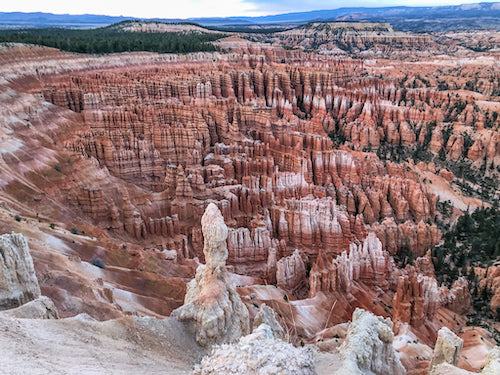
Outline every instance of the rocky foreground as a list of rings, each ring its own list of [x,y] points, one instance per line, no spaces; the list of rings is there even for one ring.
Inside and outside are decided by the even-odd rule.
[[[355,310],[343,343],[337,351],[326,351],[323,355],[315,345],[295,347],[287,341],[291,339],[281,326],[273,309],[262,303],[253,321],[253,332],[249,334],[249,318],[248,311],[235,290],[234,282],[226,269],[227,251],[226,247],[227,227],[218,208],[211,202],[202,219],[202,227],[205,239],[204,253],[207,264],[198,266],[196,278],[189,283],[184,305],[173,312],[172,317],[163,319],[134,317],[98,322],[86,314],[60,320],[50,298],[33,295],[30,301],[0,313],[2,332],[0,339],[5,348],[0,359],[3,370],[10,374],[41,373],[91,373],[110,372],[114,374],[137,372],[176,374],[189,373],[194,364],[193,374],[305,374],[407,374],[393,345],[394,337],[392,321],[360,309]],[[4,263],[16,265],[2,270],[2,280],[9,280],[10,294],[23,293],[24,286],[38,288],[37,278],[25,284],[26,277],[33,278],[32,259],[23,236],[18,234],[0,236]],[[431,374],[444,374],[458,370],[463,341],[445,326],[439,332],[430,367]],[[491,350],[482,374],[495,374],[500,370],[500,351],[498,347]]]
[[[498,81],[496,54],[440,55],[418,61],[335,58],[231,37],[218,42],[232,51],[227,54],[160,55],[143,53],[97,56],[75,55],[33,46],[2,46],[0,52],[0,228],[5,235],[1,239],[0,294],[2,341],[9,355],[0,355],[0,363],[12,373],[83,373],[159,372],[208,374],[231,370],[249,373],[248,366],[261,366],[269,373],[336,373],[416,374],[490,371],[498,359],[490,330],[465,324],[471,308],[471,291],[466,277],[442,284],[437,279],[431,249],[440,243],[443,228],[463,212],[498,200],[498,190],[487,190],[477,176],[466,195],[467,171],[481,171],[481,178],[497,179],[500,160]],[[484,284],[492,289],[491,308],[499,305],[498,271],[495,266],[483,270]],[[250,349],[255,352],[256,365],[240,359]],[[448,217],[439,209],[444,201],[450,206]],[[475,90],[461,89],[470,80]],[[75,347],[66,345],[69,336]]]

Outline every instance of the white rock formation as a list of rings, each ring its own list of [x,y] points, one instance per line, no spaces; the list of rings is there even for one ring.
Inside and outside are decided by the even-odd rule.
[[[226,241],[228,234],[228,229],[220,212],[215,204],[210,202],[201,220],[204,239],[204,250],[206,265],[200,265],[197,270],[195,278],[188,283],[184,304],[172,314],[180,320],[194,323],[197,342],[204,347],[216,343],[225,343],[232,342],[249,333],[249,313],[236,291],[234,283],[229,273],[226,269],[225,264],[228,255]]]
[[[17,318],[40,319],[58,319],[58,312],[52,300],[44,295],[39,298],[16,308],[0,312],[0,316],[2,315]]]
[[[5,234],[0,236],[0,310],[12,309],[40,297],[41,293],[27,242],[22,234],[11,233],[13,234]]]
[[[361,375],[365,374],[388,375],[400,375],[406,373],[393,347],[394,335],[392,331],[393,325],[392,321],[388,318],[384,319],[362,309],[357,308],[354,312],[352,318],[352,322],[348,330],[346,338],[340,349],[342,358],[341,368],[336,373],[336,375]]]
[[[312,375],[316,374],[312,353],[309,349],[298,348],[277,338],[274,333],[280,334],[280,327],[282,335],[283,330],[277,321],[273,310],[263,304],[254,321],[254,326],[258,325],[250,335],[241,338],[237,344],[227,344],[215,347],[211,355],[204,357],[200,364],[194,370],[193,375],[217,375],[222,374],[245,375]]]
[[[253,323],[253,327],[255,331],[260,325],[265,324],[270,327],[274,337],[280,339],[282,339],[286,336],[282,327],[279,323],[277,319],[275,311],[270,307],[263,303],[260,307],[258,312],[255,317]]]
[[[496,346],[489,352],[486,366],[483,369],[480,374],[485,375],[495,375],[500,374],[500,346]],[[448,363],[444,362],[440,364],[433,366],[430,371],[429,375],[473,375],[478,373],[471,372],[457,367]]]
[[[277,286],[282,289],[289,291],[294,294],[299,289],[305,286],[306,275],[306,271],[304,263],[298,249],[296,249],[291,256],[281,258],[277,263],[276,280],[277,278]]]
[[[450,364],[454,366],[458,366],[460,355],[463,345],[463,340],[446,327],[444,327],[439,330],[430,367],[431,369],[436,366],[442,363],[446,363]]]
[[[442,363],[442,364],[434,366],[429,373],[429,375],[469,375],[478,374],[476,373],[471,372],[459,368],[447,363]]]
[[[204,251],[206,266],[210,269],[223,268],[225,267],[228,254],[226,240],[228,236],[228,230],[221,213],[215,204],[210,203],[207,207],[204,214],[201,219],[202,230],[204,238]]]
[[[486,375],[496,375],[500,374],[500,346],[496,346],[496,347],[492,349],[489,353],[486,366],[482,370],[481,374]]]

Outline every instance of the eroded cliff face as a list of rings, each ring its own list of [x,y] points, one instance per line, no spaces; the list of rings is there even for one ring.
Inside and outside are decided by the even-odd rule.
[[[317,49],[319,52],[327,54],[344,54],[370,50],[371,52],[380,51],[389,52],[393,50],[409,50],[414,49],[421,50],[432,43],[432,39],[430,35],[426,34],[415,34],[395,31],[389,23],[360,22],[314,22],[296,28],[278,33],[275,36],[278,41],[284,45],[291,47],[309,49]]]
[[[395,270],[395,266],[388,253],[382,250],[382,246],[380,241],[373,232],[370,232],[365,240],[360,244],[352,243],[349,252],[344,252],[334,259],[330,259],[321,252],[310,272],[310,296],[313,297],[319,292],[337,292],[349,294],[352,292],[354,282],[357,282],[387,290],[389,286],[389,280]]]
[[[500,266],[491,266],[486,270],[485,279],[481,283],[483,288],[488,288],[492,291],[491,306],[492,311],[496,311],[500,306]]]
[[[4,317],[9,317],[35,319],[55,319],[59,318],[57,309],[51,299],[45,296],[42,296],[29,248],[27,240],[21,233],[14,233],[8,234],[0,235],[0,315]]]

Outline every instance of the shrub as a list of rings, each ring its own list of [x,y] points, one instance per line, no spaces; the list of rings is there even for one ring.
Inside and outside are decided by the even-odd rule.
[[[91,259],[91,262],[93,265],[102,269],[106,269],[105,261],[98,257],[96,257]]]
[[[71,231],[72,234],[78,235],[79,233],[79,232],[78,228],[74,227],[72,227],[70,231]]]
[[[17,222],[19,222],[23,219],[18,215],[14,215],[16,216],[14,217]]]

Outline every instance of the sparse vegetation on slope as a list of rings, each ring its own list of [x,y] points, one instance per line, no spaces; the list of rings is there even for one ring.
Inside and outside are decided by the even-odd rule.
[[[434,262],[437,275],[443,281],[447,281],[451,282],[458,277],[459,269],[476,264],[488,264],[500,256],[500,211],[497,203],[491,207],[484,208],[480,208],[471,214],[465,214],[457,219],[457,223],[444,236],[444,243],[433,250]]]
[[[500,211],[497,202],[491,207],[478,209],[472,214],[466,213],[458,219],[455,225],[444,236],[444,243],[434,248],[432,252],[434,265],[438,281],[443,282],[449,285],[461,275],[467,277],[472,298],[472,302],[475,312],[470,318],[481,322],[484,318],[500,320],[500,311],[492,311],[490,304],[492,296],[492,291],[488,285],[482,285],[473,267],[479,266],[485,269],[500,257]]]

